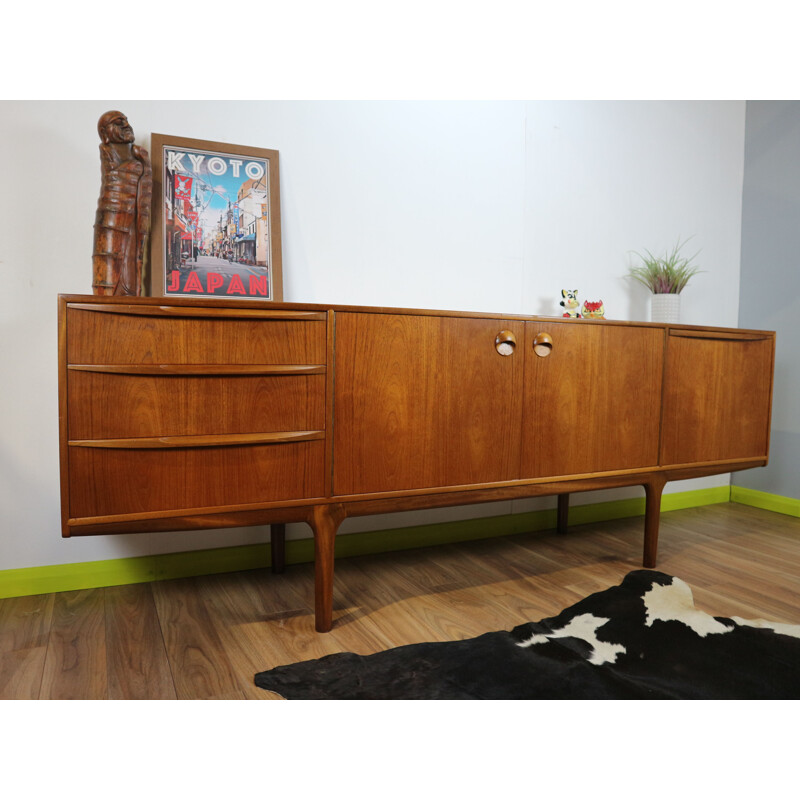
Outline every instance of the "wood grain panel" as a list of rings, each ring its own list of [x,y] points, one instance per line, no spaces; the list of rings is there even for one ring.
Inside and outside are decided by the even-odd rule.
[[[324,488],[324,440],[291,444],[285,444],[155,450],[102,449],[70,447],[70,517],[87,517],[174,509],[222,506],[321,496]]]
[[[526,323],[525,359],[526,363],[521,478],[530,478],[588,473],[653,466],[658,463],[659,418],[663,367],[664,331],[656,328],[549,321]],[[533,349],[533,340],[540,331],[550,332],[553,342],[551,354],[545,357],[537,356]]]
[[[521,324],[497,320],[394,315],[339,313],[336,317],[336,362],[334,412],[334,493],[340,495],[509,480],[515,477],[518,463],[522,365],[520,354],[503,357],[494,348],[498,331],[515,328],[518,341],[525,332]]]
[[[663,465],[741,458],[766,457],[768,450],[774,347],[774,337],[752,340],[687,338],[683,336],[669,336],[664,396],[661,459]]]
[[[177,699],[150,584],[135,584],[127,586],[118,586],[105,589],[105,616],[107,644],[109,699],[125,699],[144,700]]]
[[[326,321],[295,321],[252,319],[172,318],[109,314],[74,308],[67,310],[67,359],[72,364],[325,364]]]
[[[249,433],[325,429],[325,375],[295,376],[190,377],[134,376],[73,371],[69,378],[69,439],[76,439]]]
[[[41,699],[108,699],[108,689],[103,589],[89,589],[62,593],[55,596],[52,626],[50,633],[40,696]]]

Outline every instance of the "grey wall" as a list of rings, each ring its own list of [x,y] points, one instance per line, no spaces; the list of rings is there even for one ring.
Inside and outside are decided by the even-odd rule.
[[[777,330],[777,345],[770,456],[770,464],[765,468],[733,475],[733,484],[800,500],[800,101],[758,101],[747,103],[745,145],[739,327]]]

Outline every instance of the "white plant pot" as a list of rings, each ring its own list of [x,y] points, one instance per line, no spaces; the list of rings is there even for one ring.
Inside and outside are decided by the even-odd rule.
[[[680,294],[653,294],[651,297],[651,321],[665,323],[679,323],[680,319]]]

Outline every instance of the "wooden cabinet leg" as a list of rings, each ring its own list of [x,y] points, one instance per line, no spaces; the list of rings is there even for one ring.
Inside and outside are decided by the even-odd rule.
[[[563,534],[567,532],[568,526],[569,498],[569,494],[558,494],[557,517],[557,532]]]
[[[271,571],[276,574],[283,573],[285,569],[285,536],[286,526],[282,523],[274,523],[270,527]]]
[[[666,481],[659,477],[644,485],[646,500],[643,563],[644,568],[654,568],[656,564],[660,516],[661,497]]]
[[[315,561],[315,627],[317,632],[329,632],[332,626],[335,537],[338,529],[346,514],[341,505],[315,506],[308,520],[314,535]]]

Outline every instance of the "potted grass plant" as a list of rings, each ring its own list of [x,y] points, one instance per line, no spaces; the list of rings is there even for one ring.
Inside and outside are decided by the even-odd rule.
[[[635,252],[636,256],[641,260],[641,264],[631,267],[629,271],[630,277],[645,286],[651,293],[651,321],[679,323],[680,313],[680,294],[692,277],[702,271],[693,263],[697,254],[687,257],[680,252],[686,243],[678,240],[677,244],[662,256],[656,256],[646,249],[643,254]]]

